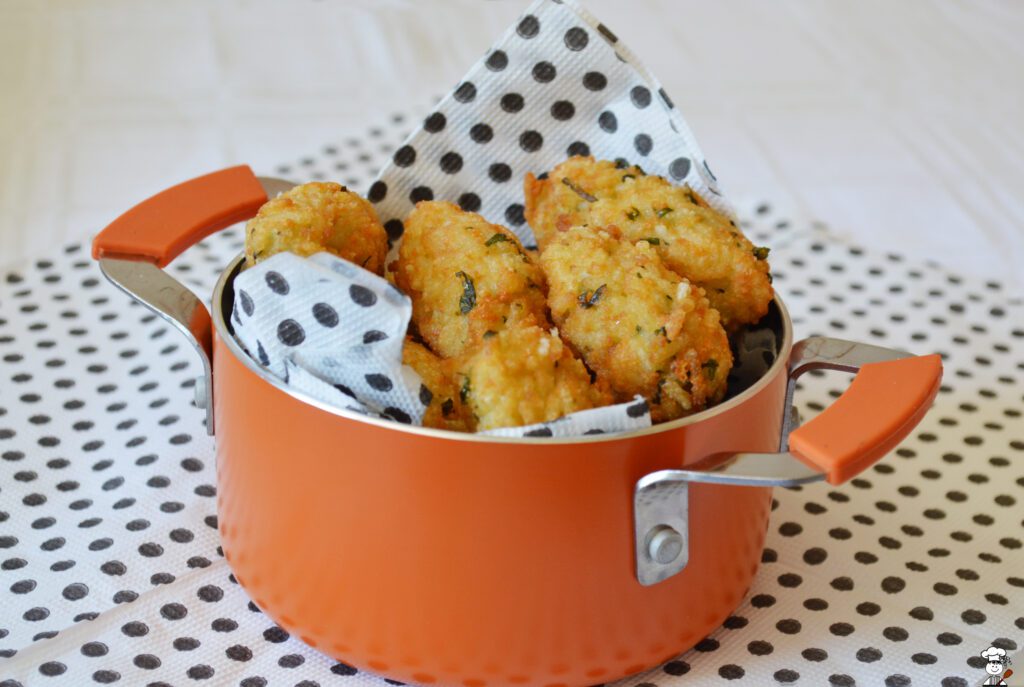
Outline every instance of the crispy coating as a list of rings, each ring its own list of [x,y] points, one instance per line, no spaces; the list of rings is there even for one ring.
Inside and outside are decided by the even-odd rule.
[[[488,337],[459,364],[461,391],[475,419],[476,429],[480,431],[502,427],[520,426],[553,420],[570,413],[609,404],[612,397],[599,386],[592,384],[589,372],[583,364],[562,341],[555,329],[548,330],[538,326],[521,324],[500,331]]]
[[[423,417],[423,426],[462,432],[470,431],[471,416],[461,399],[453,368],[453,361],[442,359],[421,344],[408,337],[403,346],[403,363],[413,368],[420,376],[429,394],[429,403]],[[425,394],[421,390],[421,401]]]
[[[325,250],[379,275],[383,273],[385,259],[388,248],[386,233],[370,203],[337,183],[329,182],[311,182],[296,187],[264,204],[246,226],[246,265],[250,266],[279,252],[288,251],[304,257]]]
[[[661,177],[646,174],[638,167],[616,168],[615,163],[576,156],[556,166],[543,181],[529,173],[524,183],[525,216],[533,230],[542,251],[563,231],[574,225],[617,226],[625,238],[635,243],[649,239],[668,268],[704,289],[712,306],[721,313],[723,324],[731,331],[744,324],[756,322],[766,314],[773,295],[766,249],[755,247],[727,217],[710,207],[689,188],[676,186]]]
[[[508,229],[488,222],[477,214],[464,211],[452,203],[423,201],[407,217],[398,259],[393,267],[396,285],[413,300],[413,322],[422,338],[436,353],[449,358],[461,355],[481,341],[486,332],[496,332],[519,321],[547,322],[543,272],[528,257],[518,239]]]
[[[622,241],[616,228],[573,227],[550,235],[540,261],[549,283],[549,303],[553,319],[564,335],[602,382],[608,383],[617,401],[623,402],[639,393],[648,399],[654,421],[671,420],[702,409],[724,398],[732,358],[728,340],[717,311],[711,308],[702,290],[667,268],[651,243]]]

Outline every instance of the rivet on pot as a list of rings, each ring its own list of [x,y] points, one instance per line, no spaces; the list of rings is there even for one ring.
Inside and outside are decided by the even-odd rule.
[[[194,401],[197,408],[204,409],[208,406],[208,398],[206,380],[206,376],[200,376],[195,379],[194,390]]]
[[[647,551],[650,558],[655,562],[662,565],[668,564],[677,559],[682,552],[684,543],[682,535],[672,527],[665,525],[660,525],[651,529],[648,534],[648,542]]]

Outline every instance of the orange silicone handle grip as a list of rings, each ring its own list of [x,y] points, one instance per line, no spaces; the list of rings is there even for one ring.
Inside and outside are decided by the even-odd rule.
[[[854,476],[882,457],[911,432],[929,408],[939,389],[942,372],[941,357],[935,354],[863,365],[845,393],[817,417],[791,433],[789,437],[789,452],[825,473],[830,484],[839,484]]]
[[[96,236],[93,243],[93,259],[116,258],[151,262],[162,268],[189,247],[212,233],[253,216],[267,199],[264,189],[249,167],[243,165],[225,169],[192,179],[167,189],[138,204],[119,217]]]

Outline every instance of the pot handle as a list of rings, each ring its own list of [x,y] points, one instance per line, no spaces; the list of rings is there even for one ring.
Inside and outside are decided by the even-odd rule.
[[[693,482],[740,486],[792,486],[825,480],[835,485],[850,479],[884,456],[914,429],[931,405],[940,387],[942,368],[940,355],[915,356],[897,350],[826,337],[812,337],[795,344],[789,360],[789,377],[780,452],[713,455],[683,469],[662,470],[646,475],[637,482],[634,494],[634,513],[636,572],[640,584],[653,585],[684,570],[688,560],[688,485]],[[794,429],[793,395],[798,376],[813,369],[833,369],[858,373],[848,389],[834,403],[807,424]]]
[[[882,458],[914,429],[931,406],[939,390],[942,373],[941,357],[937,354],[916,356],[880,347],[825,337],[814,337],[797,343],[791,356],[787,402],[791,403],[796,379],[804,372],[815,369],[832,369],[856,372],[856,376],[846,391],[822,413],[797,429],[784,428],[782,441],[792,455],[824,474],[828,482],[834,485],[845,482]]]
[[[212,325],[209,312],[201,300],[186,287],[161,269],[188,248],[210,234],[253,216],[269,197],[287,190],[295,184],[281,180],[256,177],[247,165],[225,169],[192,179],[165,190],[141,202],[116,219],[94,238],[91,254],[108,280],[167,321],[187,337],[203,362],[204,374],[196,383],[196,405],[206,410],[207,432],[213,435],[212,370]]]
[[[192,179],[167,189],[143,201],[124,213],[99,233],[93,241],[92,254],[94,259],[112,258],[150,262],[162,268],[189,247],[212,233],[238,222],[251,218],[267,200],[267,194],[259,180],[248,166],[243,165],[225,169]]]

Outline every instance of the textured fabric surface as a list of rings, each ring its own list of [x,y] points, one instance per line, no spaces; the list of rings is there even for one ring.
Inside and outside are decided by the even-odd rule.
[[[985,677],[981,652],[994,643],[1015,654],[1024,636],[1024,541],[1020,505],[1024,490],[1021,378],[1024,373],[1024,307],[997,282],[977,283],[894,254],[886,256],[835,241],[822,228],[767,205],[739,207],[745,230],[758,242],[770,245],[777,287],[791,311],[798,337],[823,334],[946,355],[946,377],[935,406],[912,437],[872,469],[844,486],[778,490],[762,567],[744,602],[719,630],[677,659],[620,684],[859,685],[973,685]],[[259,611],[233,581],[217,546],[213,441],[206,435],[190,389],[202,366],[176,332],[105,282],[81,245],[71,245],[0,276],[0,677],[24,684],[189,684],[298,685],[385,684],[383,680],[307,648]],[[212,237],[175,262],[170,272],[206,295],[221,269],[242,247],[237,227]],[[381,159],[357,154],[369,146],[338,144],[289,168],[296,177],[330,176],[342,164],[366,187]],[[846,386],[847,375],[805,376],[796,400],[805,419],[820,411]],[[398,116],[368,139],[393,148],[409,118]]]

